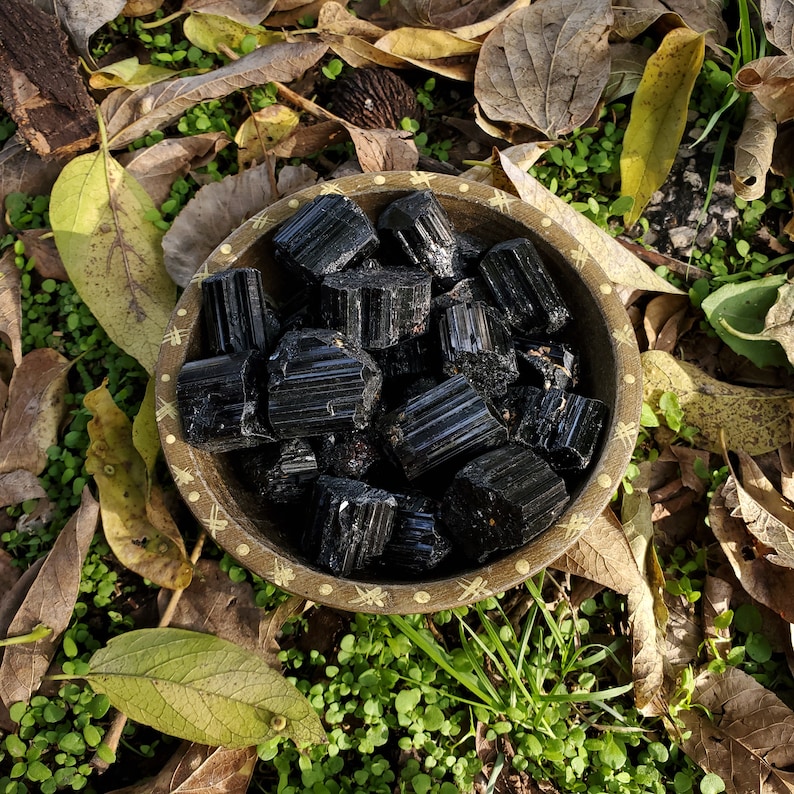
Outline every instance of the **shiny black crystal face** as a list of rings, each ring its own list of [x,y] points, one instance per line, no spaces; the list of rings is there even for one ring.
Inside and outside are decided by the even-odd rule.
[[[491,245],[454,229],[440,201],[431,191],[408,193],[387,206],[373,223],[351,199],[330,193],[304,205],[273,237],[273,259],[305,284],[299,295],[279,306],[263,291],[259,271],[245,268],[220,272],[204,283],[205,357],[187,363],[178,377],[177,395],[186,441],[223,456],[250,506],[277,523],[288,551],[335,575],[387,579],[430,579],[469,569],[530,541],[558,519],[597,454],[610,408],[578,390],[581,330],[555,284],[553,265],[542,260],[531,240],[522,238]]]

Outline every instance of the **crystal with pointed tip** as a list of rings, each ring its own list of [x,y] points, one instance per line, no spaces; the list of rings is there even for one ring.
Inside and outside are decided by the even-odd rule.
[[[541,457],[525,447],[515,444],[508,444],[485,453],[466,464],[457,474],[443,498],[440,514],[441,520],[469,558],[481,563],[495,553],[521,546],[548,528],[563,512],[569,500],[564,481]]]
[[[423,334],[426,330],[430,310],[432,278],[424,272],[407,268],[385,268],[378,270],[354,269],[326,276],[320,289],[321,313],[325,325],[341,331],[357,344],[366,349],[380,349],[390,347],[406,339]]]
[[[381,213],[378,219],[378,230],[381,237],[383,252],[397,258],[394,248],[401,252],[403,261],[423,269],[443,282],[460,280],[463,276],[463,268],[457,252],[457,238],[449,217],[440,202],[430,190],[411,192],[390,203]]]
[[[277,259],[311,282],[320,281],[324,275],[337,272],[368,257],[378,247],[378,236],[370,220],[356,202],[346,196],[335,194],[326,194],[318,196],[303,206],[279,228],[273,238],[273,245]]]
[[[386,441],[409,479],[413,480],[442,465],[470,458],[485,450],[505,443],[507,439],[506,428],[481,395],[463,375],[456,375],[409,401],[384,419],[384,426]]]
[[[384,568],[393,568],[415,575],[423,574],[434,569],[452,553],[452,544],[449,538],[440,527],[436,514],[436,505],[421,494],[396,494],[398,508],[391,537],[385,548],[380,561]]]
[[[444,373],[449,374],[462,373],[477,388],[489,397],[505,395],[508,384],[517,379],[519,375],[515,352],[509,332],[499,313],[483,302],[455,304],[439,316],[438,328]]]
[[[279,333],[278,320],[266,304],[260,271],[254,268],[231,268],[212,275],[202,281],[202,313],[211,355],[235,353],[255,349],[267,354],[269,345]]]
[[[576,385],[578,376],[578,363],[577,356],[569,346],[562,343],[514,337],[513,341],[520,369],[527,371],[531,383],[545,389],[555,388],[570,389]]]
[[[367,426],[377,405],[382,381],[380,370],[373,359],[339,332],[326,329],[305,329],[285,333],[269,360],[268,413],[271,425],[280,438],[311,436],[347,429],[363,429]]]
[[[527,398],[524,406],[523,417],[515,433],[515,439],[542,454],[555,469],[566,471],[582,471],[589,465],[602,434],[610,410],[602,401],[554,388],[542,390],[529,387],[527,391]]]
[[[185,440],[190,444],[210,452],[223,452],[246,448],[273,441],[275,437],[265,421],[267,362],[258,351],[241,352],[185,363],[177,378],[176,394]]]
[[[563,328],[570,319],[570,315],[561,295],[545,266],[534,244],[526,238],[518,238],[496,244],[487,252],[478,269],[492,292],[497,305],[511,325],[527,333],[554,333]]]
[[[311,516],[302,539],[303,551],[321,567],[338,576],[345,576],[363,568],[382,553],[391,534],[397,507],[397,499],[387,491],[372,487],[361,481],[321,475],[316,482],[310,512]]]

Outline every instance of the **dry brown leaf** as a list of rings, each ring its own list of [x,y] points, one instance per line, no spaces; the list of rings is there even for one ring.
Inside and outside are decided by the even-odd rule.
[[[520,198],[545,212],[551,219],[567,229],[602,268],[613,283],[643,290],[682,294],[680,290],[656,274],[653,270],[638,259],[613,238],[548,190],[526,172],[527,153],[532,157],[532,152],[537,152],[537,143],[505,149],[499,153],[499,162],[517,190]]]
[[[731,471],[736,479],[735,484],[736,498],[734,502],[733,488],[725,494],[726,505],[731,511],[732,516],[742,517],[749,531],[759,542],[775,551],[765,555],[768,561],[794,569],[794,506],[774,489],[760,468],[750,456],[740,450],[738,454],[741,464],[741,484],[732,467]]]
[[[63,282],[68,281],[68,275],[56,247],[53,235],[49,230],[39,229],[31,229],[19,232],[18,235],[25,245],[25,253],[32,261],[35,270],[44,280],[49,278]]]
[[[659,461],[675,460],[679,467],[682,484],[700,497],[706,492],[707,483],[695,472],[695,465],[698,460],[701,464],[701,470],[708,470],[709,455],[707,451],[677,444],[670,446],[660,454]]]
[[[784,56],[767,56],[748,63],[737,72],[734,83],[738,90],[753,93],[761,105],[773,114],[777,122],[781,123],[794,118],[794,54]]]
[[[167,138],[155,144],[132,153],[121,154],[117,159],[148,193],[157,207],[168,199],[173,182],[178,178],[186,175],[192,170],[205,166],[214,159],[218,152],[225,148],[231,141],[224,132],[213,132],[179,138]]]
[[[794,713],[775,695],[760,684],[750,675],[735,667],[728,667],[722,674],[702,671],[696,678],[692,701],[704,707],[712,715],[710,720],[700,707],[683,710],[680,715],[691,735],[683,738],[682,745],[686,753],[706,771],[719,775],[725,781],[727,794],[768,794],[794,791],[794,773],[785,770],[794,766]]]
[[[709,659],[726,657],[731,647],[731,634],[729,628],[718,628],[715,624],[715,619],[724,614],[729,610],[734,589],[730,582],[716,576],[706,575],[703,592],[703,631],[706,641],[706,653]]]
[[[399,28],[385,34],[376,43],[377,48],[421,68],[435,72],[449,78],[467,81],[473,79],[476,61],[481,47],[480,43],[461,38],[448,31],[423,28]]]
[[[385,31],[380,27],[366,20],[353,15],[340,2],[326,2],[320,9],[316,25],[319,32],[343,35],[352,35],[373,42],[382,36]]]
[[[756,97],[751,95],[747,107],[741,135],[735,146],[734,168],[730,173],[731,182],[737,195],[748,202],[762,197],[766,191],[766,177],[772,165],[773,153],[777,132],[777,124],[773,113],[762,106]]]
[[[47,494],[34,473],[24,469],[17,470],[0,474],[0,507],[5,507],[11,505],[18,505],[27,500],[45,498]]]
[[[463,25],[452,29],[451,32],[462,38],[473,40],[484,36],[492,30],[514,12],[529,5],[533,0],[514,0],[508,5],[503,7],[488,17],[472,23]]]
[[[673,676],[689,665],[697,662],[700,654],[700,649],[703,639],[703,630],[694,606],[685,596],[675,596],[665,591],[664,596],[664,602],[668,612],[668,619],[664,644],[664,650],[666,661]]]
[[[685,25],[700,33],[706,33],[706,40],[711,49],[720,52],[720,47],[726,44],[728,36],[728,26],[723,16],[723,5],[722,0],[664,0],[667,7],[681,17]]]
[[[419,154],[411,132],[403,130],[381,129],[364,129],[349,124],[345,124],[355,148],[357,157],[362,171],[367,172],[415,170],[419,159]]]
[[[511,6],[510,0],[390,0],[383,10],[402,24],[415,24],[420,26],[447,29],[476,24],[478,21],[489,18]]]
[[[156,777],[113,791],[109,794],[245,794],[257,762],[256,746],[238,749],[215,748],[193,743],[184,742]]]
[[[274,192],[272,164],[267,162],[241,173],[226,177],[219,182],[213,182],[201,188],[180,213],[163,239],[163,247],[166,269],[177,285],[185,287],[201,264],[217,245],[244,221],[282,196]]]
[[[15,252],[11,246],[0,258],[0,334],[11,349],[15,365],[19,365],[22,360],[21,326],[22,322],[21,292],[21,273],[15,262]]]
[[[766,36],[771,43],[786,55],[794,55],[794,4],[789,0],[763,0],[760,4],[760,12]]]
[[[664,294],[654,298],[647,304],[643,318],[643,324],[648,342],[649,349],[663,350],[671,353],[675,348],[679,337],[686,329],[684,322],[690,303],[688,296]]]
[[[789,443],[782,446],[778,451],[780,460],[781,478],[781,490],[783,495],[791,501],[794,501],[794,445]]]
[[[327,0],[311,0],[307,3],[303,0],[278,0],[267,20],[268,27],[272,29],[295,26],[302,19],[308,17],[316,19]],[[344,6],[348,0],[342,0]]]
[[[44,348],[34,350],[25,355],[20,364],[14,371],[9,388],[8,404],[0,432],[0,474],[23,468],[37,475],[42,472],[47,463],[47,449],[57,442],[59,428],[67,410],[65,399],[69,361],[52,349]]]
[[[622,0],[614,9],[614,20],[611,34],[612,38],[627,41],[632,41],[653,25],[660,27],[662,36],[674,28],[684,26],[684,22],[679,15],[674,13],[658,0]]]
[[[275,0],[184,0],[182,6],[183,10],[226,17],[244,25],[258,25],[266,18],[275,5]]]
[[[378,66],[394,69],[406,68],[408,64],[404,59],[398,58],[379,48],[363,38],[353,35],[322,32],[319,37],[337,55],[354,68],[367,68]]]
[[[300,76],[323,56],[327,50],[326,45],[306,42],[282,42],[259,48],[237,60],[206,74],[169,80],[134,92],[118,89],[124,93],[113,92],[101,105],[111,149],[122,148],[155,129],[161,129],[177,119],[189,108],[200,102],[225,96],[235,90],[272,81],[288,83]]]
[[[712,378],[690,363],[679,360],[666,352],[650,350],[641,355],[644,379],[644,400],[655,409],[663,392],[676,393],[687,424],[698,428],[699,432],[695,437],[696,446],[715,452],[721,451],[720,432],[726,433],[728,450],[742,449],[751,454],[760,454],[775,450],[788,441],[788,423],[791,412],[790,401],[794,394],[778,389],[757,389],[729,384]]]
[[[726,496],[738,501],[735,491],[735,479],[731,476],[714,494],[709,507],[709,523],[713,533],[720,544],[737,578],[748,595],[774,612],[790,623],[794,623],[794,573],[791,569],[775,565],[756,553],[755,542],[747,530],[743,520],[731,515],[726,503]]]
[[[83,491],[80,507],[60,533],[7,630],[10,636],[26,634],[42,623],[52,630],[50,635],[36,642],[6,647],[0,667],[0,697],[7,706],[19,701],[28,702],[32,694],[38,689],[42,676],[46,673],[63,632],[69,625],[76,600],[80,592],[82,566],[98,524],[99,506],[86,486]]]
[[[648,59],[652,51],[643,46],[627,42],[610,43],[610,75],[602,96],[602,101],[607,104],[621,97],[633,94],[639,85]]]
[[[340,122],[332,120],[298,127],[295,132],[275,145],[271,153],[275,156],[283,158],[297,157],[302,158],[320,151],[330,145],[342,142],[350,137]]]
[[[495,121],[510,122],[531,127],[551,137],[568,133],[585,122],[592,114],[609,79],[610,56],[607,35],[612,19],[611,3],[606,0],[548,0],[541,4],[533,4],[512,14],[489,35],[482,47],[475,71],[474,94],[486,116]]]
[[[127,0],[126,4],[121,12],[121,16],[132,17],[139,17],[146,16],[153,13],[162,6],[164,0]]]

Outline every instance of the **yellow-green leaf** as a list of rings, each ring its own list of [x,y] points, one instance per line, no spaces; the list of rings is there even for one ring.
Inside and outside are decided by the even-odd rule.
[[[707,375],[694,365],[677,359],[668,353],[651,349],[641,355],[644,383],[644,400],[656,410],[662,393],[671,392],[676,394],[687,424],[700,429],[694,440],[698,448],[717,452],[721,451],[720,432],[724,432],[728,450],[741,449],[754,456],[774,451],[789,441],[794,393],[780,389],[764,389],[739,386],[719,381]]]
[[[239,128],[234,140],[238,147],[238,163],[241,169],[246,165],[252,162],[263,163],[265,158],[265,153],[296,129],[300,119],[300,115],[292,109],[280,104],[274,104],[258,110],[246,119]]]
[[[112,551],[125,567],[161,586],[172,589],[181,589],[188,586],[192,576],[183,541],[173,520],[164,508],[159,489],[154,483],[149,486],[145,462],[133,444],[131,423],[124,413],[116,406],[104,383],[84,396],[84,406],[93,416],[87,425],[90,441],[86,461],[86,471],[93,475],[98,487],[103,529]]]
[[[90,673],[85,677],[95,691],[106,695],[113,706],[133,720],[150,726],[164,733],[202,744],[238,748],[262,743],[280,734],[289,737],[299,746],[325,743],[326,736],[316,712],[300,692],[280,674],[268,666],[260,656],[212,635],[174,628],[159,628],[131,631],[111,639],[106,647],[96,652],[89,661]]]
[[[133,421],[132,430],[132,441],[135,448],[144,461],[149,482],[153,479],[154,468],[160,449],[160,442],[156,419],[154,379],[150,379],[140,408]]]
[[[134,56],[105,66],[92,73],[89,82],[92,88],[100,90],[123,87],[132,90],[154,84],[174,77],[176,73],[171,69],[150,64],[141,64],[138,58]]]
[[[192,13],[183,21],[183,31],[187,39],[198,48],[207,52],[216,53],[220,52],[222,46],[232,49],[239,48],[244,38],[249,35],[254,37],[258,46],[263,46],[277,42],[285,41],[285,35],[279,31],[268,30],[259,26],[249,26],[233,20],[225,16],[200,13]]]
[[[67,272],[77,291],[114,343],[135,358],[149,373],[153,374],[163,334],[176,299],[176,287],[163,266],[162,234],[146,216],[155,210],[151,199],[135,179],[104,150],[75,158],[67,164],[52,189],[50,219],[57,247]]]
[[[666,35],[657,51],[648,60],[632,104],[630,119],[624,138],[621,162],[622,195],[633,197],[634,207],[624,215],[625,224],[630,227],[639,217],[653,194],[664,182],[668,175],[684,132],[690,95],[702,65],[705,53],[705,36],[683,27],[673,29]]]

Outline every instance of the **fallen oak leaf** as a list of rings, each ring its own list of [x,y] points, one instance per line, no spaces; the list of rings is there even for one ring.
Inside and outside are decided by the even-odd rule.
[[[246,794],[258,758],[256,746],[234,749],[219,747],[210,747],[203,744],[183,742],[161,771],[153,778],[113,791],[108,794]]]
[[[59,643],[61,635],[69,625],[80,588],[82,566],[95,533],[99,515],[99,505],[84,487],[80,507],[57,537],[7,630],[7,634],[13,636],[30,632],[42,623],[51,630],[46,636],[30,644],[16,645],[5,649],[0,667],[0,697],[8,707],[19,701],[28,702],[38,688],[42,678],[46,674]]]
[[[98,487],[103,529],[109,546],[122,565],[162,587],[175,590],[187,587],[192,575],[184,544],[177,527],[164,507],[156,484],[149,482],[145,462],[133,445],[131,422],[117,406],[104,384],[85,395],[84,406],[93,415],[87,426],[91,442],[87,452],[86,471],[93,475]]]
[[[48,348],[40,348],[27,353],[13,373],[8,393],[8,401],[0,433],[0,473],[13,472],[21,468],[39,475],[48,463],[47,450],[57,442],[59,429],[67,411],[65,396],[67,388],[67,376],[71,363],[56,351]]]

